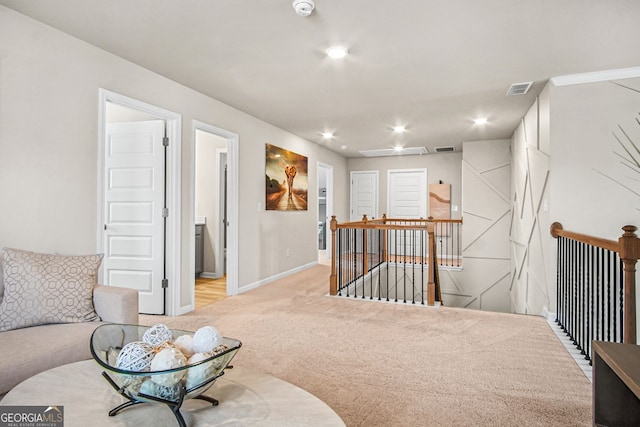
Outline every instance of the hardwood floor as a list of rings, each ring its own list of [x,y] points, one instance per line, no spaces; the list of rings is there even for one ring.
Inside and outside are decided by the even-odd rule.
[[[226,277],[218,279],[200,278],[196,278],[195,283],[195,302],[196,308],[209,304],[227,297],[226,292]]]

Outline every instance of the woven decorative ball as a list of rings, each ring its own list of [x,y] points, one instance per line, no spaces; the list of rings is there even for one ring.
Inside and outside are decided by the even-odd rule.
[[[199,365],[193,366],[188,369],[187,376],[187,387],[188,389],[198,385],[204,382],[210,376],[213,371],[213,367],[211,362],[207,362]],[[188,365],[193,365],[204,360],[212,356],[205,353],[194,353],[188,360]]]
[[[151,380],[147,380],[140,386],[139,393],[160,398],[171,401],[177,401],[180,397],[180,387],[174,385],[168,387],[156,384]]]
[[[178,337],[174,340],[175,347],[179,349],[187,358],[191,357],[194,353],[192,344],[193,338],[191,335],[186,334]]]
[[[186,365],[187,359],[180,351],[174,348],[168,347],[157,353],[151,362],[151,371],[156,372],[182,367]],[[166,386],[172,386],[182,379],[185,374],[185,370],[180,370],[178,371],[164,374],[152,375],[151,377],[152,381],[159,385]]]
[[[156,324],[145,331],[145,332],[142,338],[142,341],[153,346],[159,346],[162,344],[172,340],[173,338],[173,334],[166,325],[162,324]]]
[[[214,326],[204,326],[197,330],[194,334],[192,342],[193,351],[196,353],[208,353],[223,343],[223,336]]]
[[[156,396],[163,399],[171,401],[177,401],[180,396],[180,387],[177,385],[170,386],[166,386],[158,385],[156,389]]]
[[[145,342],[135,341],[126,344],[118,354],[116,365],[118,369],[129,371],[142,372],[149,371],[155,353],[153,347]]]

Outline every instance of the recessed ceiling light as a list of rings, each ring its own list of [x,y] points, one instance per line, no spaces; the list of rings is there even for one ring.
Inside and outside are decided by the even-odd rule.
[[[347,47],[343,46],[336,45],[331,47],[326,50],[326,54],[333,59],[339,59],[344,57],[348,54],[348,50]]]
[[[486,118],[477,118],[475,119],[474,120],[474,124],[479,125],[483,125],[487,123],[488,121],[488,119]]]
[[[401,133],[405,132],[406,128],[406,127],[402,125],[398,125],[393,127],[393,131],[397,133]]]
[[[324,132],[321,134],[323,138],[328,139],[333,138],[333,133],[331,132]]]
[[[341,149],[344,150],[348,149],[348,145],[343,145],[342,144]]]

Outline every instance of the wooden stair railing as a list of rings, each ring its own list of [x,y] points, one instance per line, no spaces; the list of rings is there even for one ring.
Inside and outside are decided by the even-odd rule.
[[[427,220],[401,219],[388,219],[385,214],[381,219],[370,220],[364,214],[362,221],[339,224],[333,215],[330,223],[331,235],[331,262],[330,285],[330,295],[337,295],[343,284],[339,284],[337,262],[338,250],[336,235],[337,229],[364,230],[382,230],[382,251],[379,262],[384,263],[396,260],[389,257],[387,246],[388,240],[388,232],[395,230],[413,230],[426,231],[428,238],[427,244],[428,252],[427,292],[426,299],[428,305],[434,305],[437,300],[442,304],[442,296],[439,277],[437,247],[435,235],[435,221],[431,216]],[[367,250],[362,250],[362,274],[366,275],[371,269],[368,257]],[[367,234],[362,233],[362,247],[368,249]],[[462,220],[448,220],[447,222],[462,224]]]
[[[564,230],[562,224],[556,222],[551,225],[551,235],[555,238],[562,237],[588,245],[617,253],[623,265],[623,317],[622,322],[624,343],[636,344],[637,340],[636,331],[636,264],[640,256],[640,240],[635,233],[637,227],[630,225],[622,227],[624,234],[616,241],[599,238],[579,233]]]

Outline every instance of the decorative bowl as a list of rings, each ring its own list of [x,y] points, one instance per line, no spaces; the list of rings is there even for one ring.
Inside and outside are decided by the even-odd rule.
[[[90,351],[97,363],[105,369],[102,375],[118,393],[129,401],[112,410],[108,415],[113,416],[126,407],[145,402],[156,402],[168,404],[178,419],[179,424],[183,426],[179,409],[184,399],[196,398],[208,401],[214,405],[218,404],[218,400],[200,395],[210,388],[216,379],[222,375],[242,344],[239,340],[223,337],[223,344],[207,354],[207,357],[195,363],[171,369],[151,371],[139,371],[120,369],[117,363],[120,352],[126,344],[142,341],[145,333],[150,327],[135,325],[108,324],[99,326],[93,333],[90,342]],[[194,332],[171,329],[174,341],[182,335],[193,335]],[[160,348],[172,347],[172,344],[165,344],[155,349],[159,352]]]

